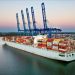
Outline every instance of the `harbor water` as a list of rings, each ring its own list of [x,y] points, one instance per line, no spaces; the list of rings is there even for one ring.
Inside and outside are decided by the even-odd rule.
[[[13,48],[10,47],[5,45],[6,46],[0,46],[0,75],[75,75],[75,61],[70,62],[66,62],[54,60],[41,57],[33,54],[22,51],[17,49]]]

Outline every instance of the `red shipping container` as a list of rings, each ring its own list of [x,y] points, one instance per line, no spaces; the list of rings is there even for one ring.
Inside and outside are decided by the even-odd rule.
[[[60,52],[64,53],[68,51],[67,49],[59,49],[59,53]]]
[[[46,48],[46,44],[40,43],[38,43],[38,47],[41,48]]]

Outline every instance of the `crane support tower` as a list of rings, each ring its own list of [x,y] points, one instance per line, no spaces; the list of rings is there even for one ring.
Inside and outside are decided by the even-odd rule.
[[[16,15],[17,25],[18,33],[20,30],[20,26],[18,14],[17,12]]]
[[[23,21],[24,33],[26,31],[25,20],[23,10],[21,10],[22,20]]]
[[[32,6],[31,9],[32,18],[34,30],[36,30],[36,24],[35,19],[34,10]]]
[[[46,17],[45,6],[43,2],[41,5],[42,9],[42,13],[43,19],[44,29],[45,29],[49,28],[47,26],[47,22]]]
[[[28,23],[29,31],[31,31],[30,20],[28,8],[26,8],[26,11]]]

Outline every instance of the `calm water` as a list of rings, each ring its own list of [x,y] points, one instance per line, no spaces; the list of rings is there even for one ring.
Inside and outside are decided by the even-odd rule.
[[[12,48],[7,46],[2,46],[4,47],[0,46],[0,75],[75,75],[75,61],[67,63],[59,61],[53,60],[52,60],[38,56],[25,52],[17,49]]]

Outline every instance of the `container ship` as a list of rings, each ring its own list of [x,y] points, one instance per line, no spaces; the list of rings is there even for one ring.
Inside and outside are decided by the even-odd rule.
[[[19,20],[18,13],[16,13],[17,26],[18,30],[17,34],[19,34],[19,32],[24,32],[24,35],[26,36],[16,36],[18,35],[14,36],[9,36],[3,37],[3,39],[6,44],[6,45],[22,50],[27,51],[27,52],[35,54],[41,56],[52,59],[60,60],[65,61],[70,61],[75,60],[75,40],[61,37],[60,38],[56,35],[59,33],[59,34],[61,33],[61,29],[53,28],[49,28],[47,25],[46,13],[45,8],[45,4],[43,3],[41,4],[42,10],[43,24],[44,28],[38,28],[36,27],[36,23],[34,11],[33,7],[31,7],[32,22],[33,27],[33,29],[31,28],[32,26],[29,24],[31,24],[30,19],[28,8],[26,8],[27,19],[28,23],[27,22],[28,26],[28,30],[26,27],[26,22],[25,22],[23,10],[21,10],[21,12],[23,24],[24,29],[22,31],[20,28],[20,24]],[[55,33],[56,36],[54,38],[52,34]]]
[[[70,61],[75,60],[75,40],[71,39],[63,38],[48,38],[47,35],[39,35],[35,36],[21,36],[11,37],[7,36],[9,37],[4,37],[3,39],[5,42],[5,44],[11,47],[26,51],[27,52],[35,54],[41,56],[52,59],[60,60],[65,61]]]

